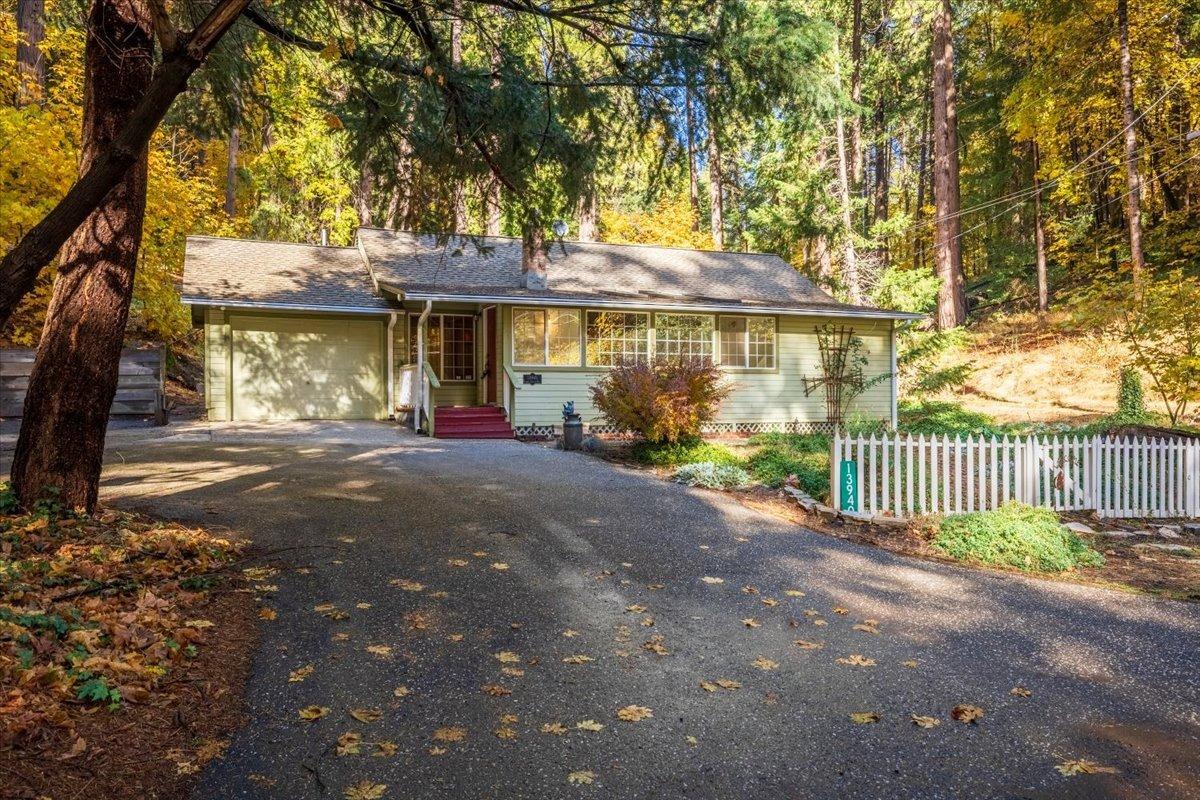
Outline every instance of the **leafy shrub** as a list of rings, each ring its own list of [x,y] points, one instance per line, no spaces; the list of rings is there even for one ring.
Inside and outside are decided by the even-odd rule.
[[[760,448],[748,460],[748,466],[753,477],[758,481],[769,486],[780,486],[792,475],[797,475],[799,488],[811,495],[820,498],[829,494],[830,440],[827,436],[778,433],[763,433],[751,437],[750,444]]]
[[[712,489],[726,489],[743,487],[751,484],[751,476],[741,467],[710,462],[701,462],[682,466],[678,469],[675,479],[679,482],[691,486],[696,486]]]
[[[988,415],[968,410],[958,403],[946,401],[923,400],[919,401],[902,401],[899,406],[899,427],[901,432],[911,434],[964,435],[977,435],[998,436],[1017,433],[1015,428],[997,423]]]
[[[1137,424],[1144,423],[1150,420],[1150,415],[1146,409],[1144,391],[1140,375],[1134,368],[1126,366],[1120,370],[1118,380],[1119,381],[1117,410],[1109,422],[1127,424]]]
[[[650,443],[673,442],[698,437],[702,425],[714,419],[721,402],[733,388],[724,382],[722,372],[708,359],[658,359],[653,361],[627,361],[619,363],[591,388],[593,403],[609,422],[623,429],[633,431]]]
[[[646,441],[639,441],[632,447],[632,457],[640,463],[662,467],[673,467],[701,462],[710,462],[723,465],[742,466],[744,461],[725,447],[696,438],[688,438],[675,442],[654,443]]]
[[[1082,566],[1103,566],[1104,558],[1074,533],[1062,527],[1056,514],[1048,509],[1036,508],[1021,503],[1011,502],[995,510],[946,517],[941,523],[932,547],[956,559],[1017,568],[1026,571],[1060,572]]]

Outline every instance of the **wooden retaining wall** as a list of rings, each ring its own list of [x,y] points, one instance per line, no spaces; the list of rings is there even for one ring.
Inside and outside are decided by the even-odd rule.
[[[166,424],[165,381],[165,350],[161,347],[142,347],[122,350],[118,386],[111,410],[112,415],[154,417],[158,424]],[[0,349],[0,418],[21,417],[35,354],[33,349]]]

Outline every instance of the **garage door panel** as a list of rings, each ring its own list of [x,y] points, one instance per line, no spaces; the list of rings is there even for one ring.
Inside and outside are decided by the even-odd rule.
[[[233,339],[233,419],[240,420],[302,419],[359,419],[380,417],[385,404],[381,322],[361,319],[234,316],[231,320]]]

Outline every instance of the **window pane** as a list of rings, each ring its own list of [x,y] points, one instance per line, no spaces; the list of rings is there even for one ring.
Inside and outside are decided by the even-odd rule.
[[[543,365],[545,360],[545,312],[537,309],[513,309],[515,362],[524,365]]]
[[[746,336],[748,317],[722,316],[719,320],[720,344],[720,361],[722,365],[733,367],[745,367],[747,363],[747,347]]]
[[[573,309],[550,309],[545,312],[547,320],[549,355],[549,364],[556,366],[580,366],[580,311]]]
[[[749,335],[749,367],[759,369],[773,369],[775,365],[775,319],[756,317],[749,319],[748,327]]]
[[[441,331],[440,316],[435,315],[429,317],[427,321],[425,348],[425,357],[439,380],[443,379],[441,357]],[[417,364],[418,348],[418,316],[410,316],[410,364]]]
[[[587,364],[599,366],[612,366],[620,361],[646,359],[648,355],[648,341],[649,319],[647,314],[619,312],[606,312],[588,311],[587,316]]]
[[[473,317],[455,316],[445,316],[443,320],[443,374],[439,376],[440,380],[453,381],[474,381],[474,321]]]
[[[713,320],[711,316],[687,314],[657,314],[655,320],[655,352],[657,357],[671,359],[712,359]]]

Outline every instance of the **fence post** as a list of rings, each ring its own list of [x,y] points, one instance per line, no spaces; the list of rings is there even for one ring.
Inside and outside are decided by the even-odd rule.
[[[840,464],[841,448],[840,431],[835,427],[831,445],[832,449],[830,461],[830,505],[835,511],[840,509]]]
[[[1192,440],[1187,450],[1186,480],[1187,516],[1192,518],[1200,517],[1200,476],[1197,475],[1197,471],[1200,467],[1200,440]]]

